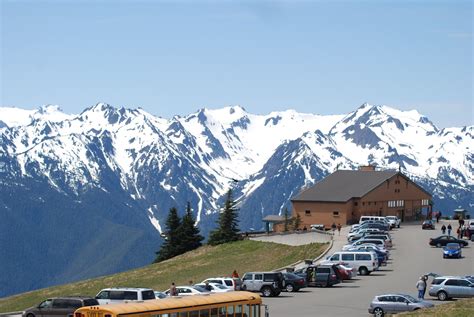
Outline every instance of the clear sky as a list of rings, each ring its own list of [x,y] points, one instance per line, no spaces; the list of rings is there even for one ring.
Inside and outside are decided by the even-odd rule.
[[[364,102],[389,105],[399,109],[417,109],[440,127],[473,125],[473,1],[205,1],[41,1],[1,0],[1,106],[32,108],[45,104],[59,104],[66,113],[79,113],[86,107],[101,101],[117,106],[140,107],[151,113],[165,118],[192,113],[201,107],[218,108],[228,105],[242,105],[248,112],[259,114],[288,109],[304,112],[324,114],[339,114],[351,112]]]

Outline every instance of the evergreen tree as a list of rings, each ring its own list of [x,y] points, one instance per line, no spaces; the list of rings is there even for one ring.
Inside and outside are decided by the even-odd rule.
[[[295,220],[294,221],[294,230],[298,230],[301,224],[301,218],[299,214],[297,214],[297,216]]]
[[[192,214],[191,206],[188,201],[185,215],[183,216],[181,225],[179,230],[181,234],[182,239],[180,244],[181,248],[180,253],[184,253],[195,249],[201,246],[201,241],[205,238],[200,235],[200,230],[195,224],[195,220]]]
[[[218,224],[218,228],[211,232],[208,243],[211,245],[216,245],[238,240],[240,239],[238,224],[238,209],[235,207],[236,203],[233,199],[232,195],[232,191],[233,190],[229,189],[226,195],[226,199],[223,210],[219,215]]]
[[[292,221],[291,220],[289,216],[288,210],[289,209],[285,208],[284,215],[284,230],[282,231],[287,232],[289,231],[289,226]]]
[[[179,254],[182,249],[181,244],[181,235],[179,230],[181,226],[181,220],[175,207],[171,208],[167,218],[166,225],[165,238],[165,242],[163,243],[159,252],[157,252],[157,257],[154,262],[159,262],[173,257]]]

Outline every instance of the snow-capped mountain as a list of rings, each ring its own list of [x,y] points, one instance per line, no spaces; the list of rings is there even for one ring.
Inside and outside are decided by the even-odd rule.
[[[160,236],[169,208],[176,206],[183,213],[187,200],[191,203],[200,228],[205,235],[213,228],[222,197],[228,188],[233,188],[240,205],[240,226],[242,230],[262,227],[261,219],[268,214],[282,214],[285,208],[291,209],[289,200],[304,187],[310,186],[338,168],[353,169],[368,163],[384,168],[399,169],[434,193],[435,208],[447,213],[460,205],[468,208],[474,205],[473,193],[474,181],[473,126],[457,128],[439,129],[424,116],[415,111],[402,111],[389,107],[364,104],[350,114],[327,116],[298,113],[292,110],[261,115],[250,114],[241,106],[230,106],[215,110],[203,109],[184,117],[175,117],[169,120],[157,117],[141,109],[117,108],[100,102],[76,115],[65,114],[56,106],[46,106],[36,110],[24,110],[16,108],[0,108],[0,209],[3,215],[0,224],[0,258],[9,260],[1,264],[2,272],[8,272],[0,280],[3,285],[0,296],[49,285],[97,275],[110,273],[150,263],[161,242]],[[26,261],[19,249],[30,254]]]

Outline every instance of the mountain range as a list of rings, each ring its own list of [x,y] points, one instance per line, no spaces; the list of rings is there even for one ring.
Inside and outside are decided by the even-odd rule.
[[[349,114],[332,116],[300,113],[290,110],[262,115],[249,114],[242,106],[230,106],[215,110],[201,109],[193,114],[165,119],[157,117],[141,109],[130,109],[99,103],[76,115],[65,114],[58,106],[44,106],[34,111],[0,106],[0,271],[0,297],[43,287],[125,270],[151,263],[162,241],[161,236],[169,209],[174,206],[184,215],[186,203],[190,202],[202,233],[206,235],[214,228],[224,193],[231,187],[238,202],[240,227],[243,231],[263,228],[262,218],[270,214],[282,214],[286,208],[291,211],[290,199],[302,189],[315,183],[337,169],[356,169],[361,165],[376,165],[382,169],[399,169],[433,194],[434,208],[446,215],[459,206],[469,209],[474,205],[474,179],[473,126],[439,129],[426,117],[415,111],[402,111],[386,106],[364,104]]]

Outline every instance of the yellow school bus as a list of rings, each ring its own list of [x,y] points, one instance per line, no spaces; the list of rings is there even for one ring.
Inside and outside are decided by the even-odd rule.
[[[187,296],[179,296],[162,299],[142,301],[132,301],[124,303],[84,307],[77,309],[74,314],[74,317],[261,317],[262,302],[261,297],[257,294],[244,291],[238,291],[225,293]],[[269,316],[266,311],[265,316]]]

